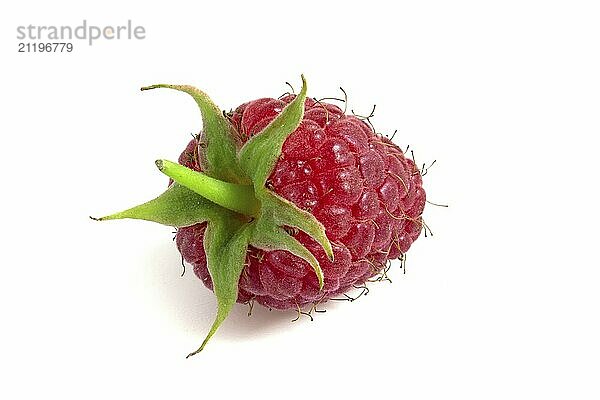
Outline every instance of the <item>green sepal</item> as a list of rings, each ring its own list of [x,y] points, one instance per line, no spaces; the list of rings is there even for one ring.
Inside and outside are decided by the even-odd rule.
[[[249,180],[242,171],[236,159],[237,153],[237,146],[231,133],[230,128],[230,124],[218,107],[214,104],[208,95],[202,91],[192,86],[186,85],[157,84],[141,88],[142,91],[158,88],[168,88],[180,91],[189,94],[196,102],[201,112],[203,123],[203,134],[200,138],[203,147],[205,147],[204,154],[207,160],[201,160],[204,172],[210,176],[227,182],[247,184]]]
[[[282,152],[283,145],[288,136],[297,128],[302,120],[304,113],[304,105],[307,89],[305,78],[302,75],[302,87],[301,91],[292,102],[285,107],[279,115],[258,134],[252,137],[241,149],[238,155],[241,168],[251,179],[256,191],[264,190],[266,181],[278,160]]]
[[[156,198],[147,202],[120,212],[99,218],[91,218],[98,221],[122,219],[137,219],[150,221],[169,226],[180,227],[190,226],[201,222],[213,220],[224,216],[230,218],[235,218],[235,213],[212,202],[183,186],[174,182],[168,189]]]
[[[334,257],[332,247],[330,242],[326,235],[324,226],[317,220],[315,216],[308,212],[299,208],[294,204],[270,191],[266,190],[261,197],[262,207],[263,211],[268,209],[272,210],[274,223],[279,226],[287,226],[301,230],[310,236],[322,246],[328,258],[332,261]]]
[[[207,263],[213,284],[213,288],[217,299],[217,313],[214,321],[207,335],[198,349],[189,354],[186,358],[202,351],[208,342],[226,318],[237,300],[238,294],[238,284],[245,262],[247,249],[255,224],[248,224],[236,223],[225,218],[218,218],[209,223],[205,232],[204,241],[204,246],[207,257]]]

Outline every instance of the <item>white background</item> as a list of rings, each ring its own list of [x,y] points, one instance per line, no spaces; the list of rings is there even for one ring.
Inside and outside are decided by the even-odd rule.
[[[600,101],[599,10],[594,1],[400,2],[394,6],[381,2],[161,2],[157,3],[26,1],[1,7],[1,156],[3,161],[0,361],[2,398],[250,398],[554,399],[600,399],[599,293],[597,161]],[[391,272],[392,283],[372,284],[370,294],[353,303],[327,304],[327,313],[291,324],[295,312],[270,312],[257,306],[249,319],[246,306],[237,306],[204,352],[186,361],[183,356],[197,347],[210,325],[216,305],[213,296],[190,271],[183,277],[170,228],[138,221],[94,222],[88,219],[150,199],[163,190],[167,181],[152,164],[156,158],[174,158],[202,124],[193,100],[173,91],[139,92],[139,86],[156,83],[187,83],[203,88],[224,109],[254,98],[281,95],[288,80],[298,88],[300,72],[307,76],[310,96],[332,96],[343,85],[355,111],[365,113],[376,103],[375,127],[383,133],[399,129],[395,142],[412,147],[419,162],[438,161],[424,179],[429,200],[451,205],[448,209],[427,207],[425,217],[435,236],[418,240],[409,253],[406,276],[396,267]],[[79,25],[84,18],[94,25],[120,25],[130,19],[146,28],[147,38],[141,41],[98,41],[91,47],[77,40],[73,54],[17,54],[17,25]]]

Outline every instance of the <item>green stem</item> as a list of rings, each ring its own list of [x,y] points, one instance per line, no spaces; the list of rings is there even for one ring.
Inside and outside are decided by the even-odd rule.
[[[257,217],[260,207],[260,203],[256,198],[254,194],[254,189],[252,185],[246,185],[236,184],[219,180],[176,163],[166,160],[157,160],[156,164],[160,171],[175,181],[207,199],[221,206],[236,212],[249,216]]]

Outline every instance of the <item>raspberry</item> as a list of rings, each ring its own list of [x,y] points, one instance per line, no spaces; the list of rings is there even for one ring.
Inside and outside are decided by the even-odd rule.
[[[347,115],[337,106],[306,97],[306,82],[302,76],[302,89],[298,95],[287,95],[281,99],[265,98],[247,102],[228,114],[222,113],[206,94],[190,86],[172,85],[155,85],[141,89],[170,88],[190,94],[199,106],[204,122],[202,133],[189,142],[176,163],[166,160],[156,160],[157,168],[171,179],[166,191],[153,200],[96,220],[141,219],[177,227],[176,244],[184,260],[193,265],[194,272],[217,297],[217,313],[213,324],[201,346],[188,357],[201,351],[229,313],[236,301],[242,303],[254,300],[265,306],[277,309],[299,308],[307,304],[315,305],[344,293],[354,286],[362,284],[385,268],[389,260],[401,257],[421,233],[425,197],[420,172],[392,141],[374,133],[366,123],[355,116]]]
[[[267,182],[273,191],[303,209],[314,214],[325,227],[327,236],[332,242],[334,261],[329,261],[322,248],[306,234],[299,232],[293,235],[316,256],[324,273],[324,289],[319,292],[317,280],[309,263],[285,251],[265,251],[253,247],[249,248],[239,285],[238,302],[246,302],[250,299],[270,308],[287,309],[323,301],[340,295],[381,272],[388,260],[395,259],[406,253],[421,231],[421,216],[425,203],[425,194],[419,172],[413,161],[405,157],[402,151],[388,139],[375,134],[367,124],[355,116],[346,115],[335,105],[306,99],[303,119],[299,126],[285,141],[281,155]],[[240,106],[228,116],[240,140],[244,142],[267,126],[296,96],[288,95],[280,100],[269,98],[258,99]],[[213,288],[204,253],[203,242],[206,222],[178,229],[176,238],[177,246],[186,261],[193,265],[196,274],[209,289]],[[196,139],[192,139],[178,160],[190,168],[200,171],[196,152],[202,151]]]

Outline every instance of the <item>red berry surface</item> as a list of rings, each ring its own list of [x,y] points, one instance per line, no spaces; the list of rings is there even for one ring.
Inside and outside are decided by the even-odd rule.
[[[325,301],[346,292],[355,285],[360,285],[381,271],[389,260],[401,257],[418,237],[422,228],[422,214],[426,199],[421,176],[413,161],[405,157],[402,151],[388,139],[375,134],[365,122],[355,116],[347,115],[337,106],[307,98],[305,105],[305,114],[300,126],[289,136],[283,146],[282,153],[267,182],[268,188],[312,214],[323,224],[334,251],[334,262],[328,259],[320,245],[302,231],[293,235],[318,259],[324,275],[324,287],[320,291],[316,275],[308,263],[286,251],[265,251],[250,247],[239,283],[238,302],[246,302],[252,299],[265,306],[278,309],[287,309]],[[263,98],[243,104],[230,114],[229,118],[241,142],[262,131],[295,96],[290,94],[281,99]],[[212,282],[207,267],[203,241],[206,222],[178,229],[176,240],[177,246],[185,260],[193,266],[195,274],[212,290]],[[194,138],[180,156],[179,163],[199,171],[202,148]]]

